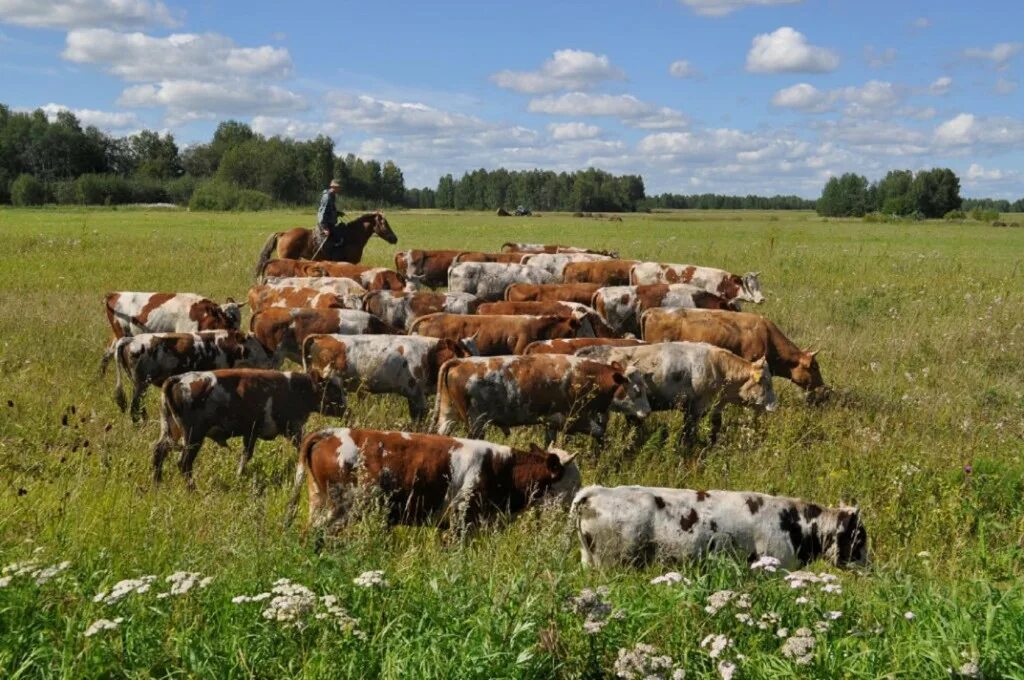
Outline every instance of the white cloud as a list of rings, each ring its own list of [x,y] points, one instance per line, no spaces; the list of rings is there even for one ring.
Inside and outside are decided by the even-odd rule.
[[[235,77],[279,78],[288,74],[292,64],[288,49],[268,46],[248,48],[238,46],[228,37],[216,34],[172,34],[166,37],[154,37],[139,32],[125,33],[103,29],[77,29],[68,32],[63,57],[71,62],[103,65],[112,74],[129,81],[151,81],[167,79],[217,79]]]
[[[941,96],[948,93],[953,82],[953,78],[946,76],[942,76],[933,81],[929,86],[929,93],[937,96]]]
[[[974,47],[964,50],[963,56],[967,58],[974,59],[989,60],[999,69],[1005,68],[1011,58],[1012,58],[1024,48],[1024,43],[1016,42],[1005,42],[996,44],[991,48],[987,49]]]
[[[847,115],[856,116],[870,115],[894,107],[903,99],[901,89],[889,82],[873,80],[861,86],[850,86],[829,91],[822,91],[807,83],[802,83],[777,91],[772,99],[772,104],[778,107],[798,110],[810,113],[822,113],[831,111],[837,102],[844,101],[848,104],[846,111]]]
[[[701,75],[700,71],[687,60],[678,60],[671,63],[669,67],[669,72],[672,77],[679,78],[695,78]]]
[[[500,87],[528,94],[540,94],[564,90],[588,89],[604,81],[624,79],[625,75],[621,69],[612,65],[608,57],[581,50],[565,49],[559,50],[536,71],[517,71],[505,70],[491,75],[491,80]]]
[[[631,95],[591,94],[580,92],[572,92],[557,96],[549,96],[532,99],[528,105],[529,112],[568,116],[606,116],[619,118],[625,123],[634,127],[645,129],[663,129],[685,127],[689,122],[682,112],[666,107],[658,107],[642,101]]]
[[[808,44],[806,37],[792,28],[784,26],[769,34],[761,34],[754,37],[751,48],[747,56],[746,70],[756,73],[774,73],[795,72],[818,73],[835,71],[839,64],[839,56],[831,50]]]
[[[923,30],[931,27],[932,23],[930,19],[927,17],[922,16],[915,19],[911,22],[911,26],[916,29]]]
[[[418,102],[399,102],[375,98],[367,95],[353,95],[345,93],[333,93],[331,97],[329,116],[330,120],[344,127],[351,127],[376,134],[391,133],[403,135],[410,134],[434,134],[442,132],[468,132],[486,129],[489,125],[478,118],[463,114],[444,111]]]
[[[898,51],[894,48],[877,49],[871,45],[867,45],[864,49],[864,59],[871,68],[878,68],[892,63],[895,59]]]
[[[598,126],[577,122],[569,122],[567,123],[552,123],[547,126],[549,133],[554,140],[571,140],[590,139],[599,136],[601,131]]]
[[[813,113],[819,113],[829,111],[832,107],[835,98],[829,93],[820,91],[812,85],[807,83],[800,83],[777,91],[771,100],[773,105],[782,108],[788,108]]]
[[[286,117],[257,115],[251,119],[250,126],[255,132],[269,137],[274,136],[303,140],[313,139],[319,135],[336,135],[339,131],[338,126],[330,122],[317,122],[293,119]]]
[[[971,146],[975,152],[981,147],[986,150],[1005,151],[1009,149],[1024,146],[1024,121],[1008,117],[979,117],[969,113],[962,113],[936,126],[933,137],[937,146],[945,148],[956,148],[965,149]]]
[[[1001,180],[1007,177],[1007,173],[998,169],[987,170],[977,163],[972,163],[969,167],[966,176],[969,181],[986,180]]]
[[[86,127],[93,126],[105,130],[120,130],[133,129],[141,127],[141,123],[136,114],[131,112],[112,112],[90,109],[75,109],[55,103],[49,103],[40,107],[50,121],[55,120],[58,113],[62,111],[69,111],[74,114],[81,124]]]
[[[159,107],[166,108],[171,125],[192,120],[211,119],[223,116],[272,115],[292,112],[305,109],[309,106],[301,96],[281,87],[254,84],[246,81],[222,82],[208,82],[193,80],[165,80],[158,83],[133,86],[124,90],[118,100],[118,105],[129,107]]]
[[[134,28],[150,25],[175,26],[178,22],[163,2],[147,0],[0,0],[0,22],[36,28],[48,28],[71,29],[94,26]]]
[[[798,4],[804,0],[679,0],[682,4],[692,9],[695,13],[704,16],[720,17],[749,6],[764,6]]]
[[[1008,78],[1000,77],[997,81],[993,88],[996,93],[1002,95],[1007,95],[1012,93],[1017,90],[1018,86],[1017,82]]]

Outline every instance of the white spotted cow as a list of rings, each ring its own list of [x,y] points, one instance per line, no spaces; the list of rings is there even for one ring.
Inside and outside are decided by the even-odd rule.
[[[684,264],[669,264],[654,262],[641,262],[632,268],[630,276],[632,285],[643,285],[663,283],[688,283],[720,296],[730,301],[737,300],[760,304],[764,299],[759,280],[759,272],[749,272],[740,276],[721,269]]]
[[[226,304],[220,305],[200,295],[189,293],[122,292],[108,293],[105,297],[106,314],[115,339],[146,333],[173,332],[180,333],[191,333],[210,330],[234,330],[240,327],[241,309],[245,303],[239,304],[228,298]]]
[[[542,269],[554,275],[557,281],[562,281],[565,267],[571,263],[594,262],[614,259],[609,256],[589,253],[540,253],[531,255],[524,255],[520,263]]]
[[[546,270],[528,265],[518,264],[469,262],[453,265],[448,272],[449,290],[453,292],[469,293],[485,301],[496,301],[504,299],[505,289],[510,285],[520,283],[542,284],[558,282],[558,277]]]

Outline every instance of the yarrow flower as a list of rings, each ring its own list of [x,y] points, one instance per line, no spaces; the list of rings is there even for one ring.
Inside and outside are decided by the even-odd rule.
[[[842,611],[827,611],[823,616],[824,619],[833,620],[839,619],[842,615]]]
[[[827,583],[820,588],[821,592],[832,594],[842,594],[842,588],[840,584],[834,583]]]
[[[914,619],[916,616],[912,611],[908,611],[903,614],[905,619],[909,621]]]
[[[767,630],[780,622],[781,619],[780,615],[774,612],[767,612],[762,614],[758,621],[757,626],[760,630]]]
[[[729,661],[723,660],[717,664],[717,669],[722,680],[731,680],[737,668],[735,664]]]
[[[116,630],[123,621],[123,617],[118,617],[112,620],[102,618],[95,621],[88,627],[84,633],[84,637],[91,637],[103,631]]]
[[[568,599],[567,608],[578,615],[586,617],[583,626],[585,632],[592,635],[601,631],[610,620],[624,618],[625,612],[613,608],[610,602],[605,599],[610,591],[606,586],[601,586],[595,589],[584,588],[579,595]]]
[[[761,557],[750,565],[750,569],[753,571],[762,570],[769,573],[774,573],[781,565],[781,561],[774,557],[766,555]]]
[[[271,600],[260,614],[263,618],[290,627],[301,629],[305,627],[311,615],[315,620],[330,620],[339,626],[343,631],[363,640],[367,639],[366,633],[358,629],[358,620],[350,615],[347,610],[339,605],[337,596],[331,595],[322,595],[318,598],[314,592],[303,585],[282,577],[273,583],[271,591],[250,596],[246,595],[239,595],[232,598],[231,602],[235,604],[244,604]],[[317,611],[318,605],[321,611]]]
[[[160,593],[156,596],[159,600],[171,596],[184,595],[194,588],[205,589],[212,581],[214,577],[203,577],[199,572],[187,572],[179,571],[168,576],[165,581],[172,584],[169,591]]]
[[[41,567],[37,560],[28,560],[23,562],[14,562],[3,567],[0,578],[0,587],[7,587],[15,578],[26,577],[34,579],[36,585],[42,585],[68,569],[71,565],[71,561],[64,561],[48,567]],[[41,547],[32,552],[36,553],[41,552]]]
[[[670,585],[681,582],[685,583],[687,585],[691,585],[691,581],[677,572],[671,571],[652,579],[650,583],[654,585],[665,584]]]
[[[384,572],[380,570],[378,570],[364,572],[352,580],[354,584],[364,588],[371,588],[375,587],[386,588],[389,584],[384,578]]]
[[[632,680],[683,680],[685,676],[685,670],[674,667],[673,659],[667,655],[659,655],[657,648],[648,644],[638,643],[632,649],[620,648],[614,665],[614,669],[616,677]]]
[[[718,634],[709,634],[700,643],[701,648],[708,648],[708,653],[711,658],[718,658],[724,650],[733,645],[733,640],[724,635]]]
[[[116,603],[132,594],[143,594],[147,592],[151,589],[151,585],[156,579],[156,575],[147,575],[136,579],[126,579],[118,582],[113,586],[109,592],[102,591],[94,596],[93,602],[110,605]]]
[[[714,616],[718,611],[724,607],[735,597],[736,593],[730,590],[721,590],[710,595],[707,599],[708,604],[704,608],[707,613]]]
[[[816,642],[811,631],[807,628],[801,628],[796,630],[792,637],[787,638],[783,644],[781,650],[784,656],[793,660],[799,665],[807,665],[813,660],[813,650]]]

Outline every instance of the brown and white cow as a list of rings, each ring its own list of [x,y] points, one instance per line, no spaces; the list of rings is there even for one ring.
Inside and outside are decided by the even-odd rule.
[[[477,297],[466,293],[405,292],[401,293],[390,291],[370,291],[363,299],[363,310],[374,315],[393,326],[404,330],[417,318],[433,313],[444,312],[456,314],[475,314],[480,301]]]
[[[667,309],[655,308],[644,313],[641,319],[642,338],[648,342],[686,341],[704,342],[726,349],[748,360],[765,357],[773,375],[788,379],[806,391],[808,403],[816,403],[827,397],[828,393],[816,357],[818,351],[804,351],[787,338],[773,322],[757,314],[708,310]]]
[[[574,284],[555,283],[551,284],[515,284],[507,287],[505,293],[505,300],[513,302],[528,301],[555,301],[574,302],[589,305],[595,292],[601,288],[601,284]]]
[[[442,367],[438,381],[437,404],[437,431],[446,435],[458,420],[467,423],[471,436],[479,436],[488,422],[508,432],[508,427],[544,423],[547,428],[547,443],[553,441],[556,430],[566,427],[566,431],[588,433],[598,441],[603,438],[609,410],[616,410],[638,420],[646,418],[650,410],[642,378],[635,369],[565,355],[537,354],[524,356],[477,357],[451,360]]]
[[[303,343],[302,362],[306,372],[315,369],[326,375],[340,375],[346,388],[353,391],[361,389],[376,394],[392,393],[400,395],[407,399],[410,416],[413,420],[420,420],[427,412],[427,395],[436,391],[437,378],[441,365],[449,359],[466,357],[474,354],[475,346],[472,342],[454,342],[450,340],[415,336],[377,335],[331,335],[308,335]]]
[[[268,261],[261,272],[261,279],[292,277],[323,277],[346,278],[354,280],[367,290],[405,290],[411,286],[403,274],[391,269],[323,260],[302,260],[281,258]]]
[[[764,358],[750,362],[727,350],[704,343],[692,342],[668,342],[631,347],[597,346],[580,349],[575,356],[635,368],[642,376],[652,411],[668,411],[683,408],[686,414],[684,437],[688,444],[695,443],[698,423],[707,412],[711,412],[712,424],[710,439],[713,445],[720,431],[724,406],[731,403],[773,412],[777,407],[777,399],[772,386],[770,371]]]
[[[250,320],[250,332],[255,335],[264,346],[274,353],[275,361],[280,362],[287,358],[301,364],[301,347],[306,337],[312,334],[400,334],[400,330],[361,310],[338,309],[284,308],[268,308],[253,315]]]
[[[493,253],[470,251],[460,253],[453,258],[452,264],[457,264],[467,262],[489,262],[519,264],[526,253],[523,253],[514,251],[498,253]]]
[[[161,434],[153,449],[154,482],[161,482],[163,461],[168,453],[179,445],[183,450],[178,464],[189,485],[193,487],[192,470],[194,461],[205,439],[209,438],[224,447],[230,438],[243,437],[243,452],[237,469],[240,476],[251,457],[257,440],[287,436],[298,446],[301,440],[303,428],[310,414],[317,412],[330,416],[341,416],[345,411],[346,397],[340,376],[324,377],[315,371],[308,374],[251,369],[233,369],[190,372],[167,378],[162,388],[161,417]]]
[[[603,261],[611,259],[609,256],[586,253],[540,253],[531,255],[525,255],[522,260],[523,264],[545,270],[555,276],[557,281],[563,281],[563,273],[566,266],[571,263]]]
[[[684,563],[703,559],[712,553],[723,553],[753,564],[763,558],[774,558],[780,567],[790,570],[822,558],[839,567],[867,563],[867,535],[857,507],[828,508],[798,499],[745,491],[701,490],[632,486],[609,487],[587,486],[576,495],[571,510],[580,540],[583,565],[588,567],[643,566],[653,563]]]
[[[312,287],[279,287],[267,285],[251,286],[248,295],[249,303],[253,313],[274,308],[359,309],[362,305],[362,296],[358,294],[350,295],[342,295],[335,293],[328,289],[320,289]],[[352,281],[352,285],[359,285]]]
[[[453,265],[448,273],[449,291],[467,293],[478,297],[485,301],[495,301],[504,299],[505,290],[508,286],[519,283],[557,283],[557,277],[544,269],[521,264],[487,263],[477,263],[471,262]]]
[[[630,272],[633,265],[639,264],[639,261],[633,260],[610,259],[601,261],[584,262],[580,261],[567,264],[563,269],[562,278],[565,283],[594,283],[609,286],[629,285],[630,281]]]
[[[738,310],[738,304],[689,284],[655,284],[635,286],[610,286],[599,289],[592,297],[591,305],[613,330],[619,333],[627,333],[640,334],[639,321],[644,310],[655,307],[676,307]]]
[[[257,338],[237,331],[205,331],[196,333],[166,333],[144,334],[117,339],[103,355],[100,368],[102,374],[113,357],[116,368],[115,400],[123,413],[129,408],[122,384],[122,373],[134,387],[129,409],[133,420],[146,417],[140,401],[149,385],[160,386],[171,376],[190,371],[239,367],[274,368],[273,359]]]
[[[502,247],[503,252],[517,251],[525,253],[578,253],[602,255],[614,258],[618,257],[617,251],[589,249],[575,246],[567,246],[551,244],[525,243],[516,243],[506,242]]]
[[[309,434],[302,443],[288,519],[292,518],[304,476],[308,482],[310,524],[322,525],[343,519],[353,504],[352,492],[358,487],[372,487],[383,493],[391,524],[422,524],[433,520],[459,529],[500,512],[514,514],[545,498],[568,504],[580,485],[580,473],[571,455],[557,449],[542,449],[534,445],[525,451],[490,442],[414,432],[400,432],[347,428],[332,428]]]
[[[547,315],[570,316],[581,320],[581,327],[576,335],[590,337],[605,337],[609,338],[618,336],[593,309],[586,305],[577,303],[553,301],[532,301],[520,302],[499,301],[495,302],[482,303],[477,309],[477,313],[483,315],[529,315],[540,316]]]
[[[426,250],[414,249],[399,252],[395,254],[395,263],[397,271],[416,283],[434,288],[448,285],[448,271],[455,256],[464,251],[461,250]]]
[[[577,336],[582,326],[581,320],[568,316],[465,315],[438,313],[421,317],[413,322],[409,329],[410,334],[446,339],[457,342],[465,338],[474,338],[481,356],[521,354],[529,343],[537,340]]]
[[[326,292],[330,292],[340,296],[357,296],[362,297],[367,291],[359,282],[351,278],[343,277],[309,276],[305,277],[267,277],[263,287],[284,289],[295,288],[310,288]]]
[[[582,348],[596,346],[632,347],[647,344],[640,340],[635,338],[571,338],[535,341],[527,346],[523,353],[524,355],[537,354],[559,354],[572,355]]]
[[[653,262],[643,262],[633,266],[629,283],[633,285],[643,285],[663,283],[688,283],[720,296],[728,300],[738,300],[761,304],[764,299],[759,280],[759,272],[749,272],[740,276],[721,269],[684,264],[669,264]]]
[[[122,292],[107,293],[105,297],[105,311],[115,339],[146,333],[170,332],[185,333],[212,330],[235,330],[240,326],[242,304],[235,303],[230,297],[222,306],[197,294],[185,293]]]

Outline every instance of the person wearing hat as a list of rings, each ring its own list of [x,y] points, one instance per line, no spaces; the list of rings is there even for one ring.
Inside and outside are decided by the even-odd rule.
[[[339,214],[336,205],[335,198],[342,188],[339,180],[332,179],[328,188],[323,192],[318,209],[318,225],[324,235],[326,243],[331,250],[338,250],[342,245],[343,237],[340,229],[336,228]]]

